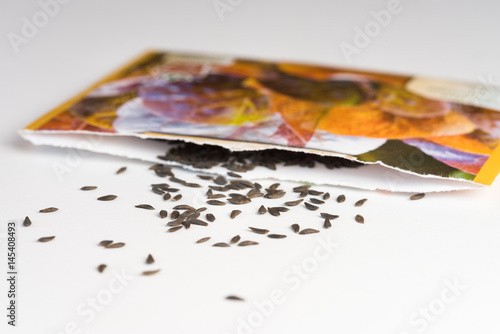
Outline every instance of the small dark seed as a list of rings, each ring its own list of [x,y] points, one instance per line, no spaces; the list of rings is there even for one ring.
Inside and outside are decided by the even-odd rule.
[[[176,192],[180,191],[179,189],[175,188],[168,188],[164,189],[165,191],[170,192]]]
[[[203,243],[209,240],[211,238],[209,237],[206,237],[202,238],[195,242],[198,243]]]
[[[276,216],[280,216],[280,211],[278,210],[274,207],[268,207],[268,211],[271,215]]]
[[[172,198],[172,201],[177,201],[181,199],[182,197],[182,195],[180,194],[177,195]]]
[[[218,176],[214,179],[214,183],[218,185],[224,185],[228,183],[228,182],[225,177],[224,177],[220,175]]]
[[[48,207],[50,208],[46,208],[38,211],[41,213],[49,213],[54,212],[58,210],[58,208],[52,207]]]
[[[309,191],[307,190],[312,186],[308,185],[302,185],[304,186],[300,186],[293,188],[294,193],[295,192],[299,192],[300,193],[305,191]]]
[[[161,210],[159,213],[160,217],[163,219],[167,217],[168,216],[168,212],[165,210]]]
[[[195,210],[195,208],[191,206],[183,204],[182,205],[178,205],[173,207],[174,210]]]
[[[321,217],[323,218],[332,220],[337,218],[340,216],[336,215],[335,215],[327,213],[320,213]]]
[[[321,195],[325,192],[322,192],[314,190],[308,190],[308,194],[311,195],[316,196]]]
[[[126,243],[121,242],[117,242],[119,243],[112,243],[108,245],[103,246],[106,248],[120,248],[126,245],[124,244]]]
[[[331,227],[332,225],[329,219],[327,218],[326,217],[323,225],[323,227],[327,229]]]
[[[152,206],[148,204],[139,204],[141,205],[137,205],[134,207],[148,210],[154,210],[156,209]]]
[[[203,187],[199,184],[195,183],[187,183],[187,181],[184,185],[184,186],[194,188],[200,188]]]
[[[233,237],[230,241],[231,244],[235,244],[236,243],[241,239],[239,235],[237,235]]]
[[[233,172],[228,172],[227,175],[233,177],[238,178],[242,178],[242,176]]]
[[[213,194],[211,195],[210,195],[206,198],[211,199],[215,199],[224,198],[227,196],[223,194]]]
[[[27,216],[26,216],[24,221],[23,224],[25,226],[30,226],[32,223],[29,217]]]
[[[171,194],[167,192],[167,193],[163,195],[163,200],[166,201],[170,199],[171,198]]]
[[[306,228],[299,232],[299,234],[303,235],[315,233],[319,233],[319,230],[308,228]]]
[[[205,175],[197,175],[197,177],[203,180],[213,180],[213,176]]]
[[[116,174],[120,174],[126,171],[127,167],[121,167],[116,173]]]
[[[233,219],[239,215],[240,213],[241,215],[241,211],[239,210],[233,210],[230,215],[230,218]]]
[[[101,246],[106,246],[111,244],[114,242],[111,240],[105,240],[101,241],[98,245]]]
[[[361,224],[364,224],[364,217],[358,214],[358,215],[355,216],[355,221]]]
[[[215,247],[230,247],[230,245],[226,243],[220,242],[222,243],[216,243],[211,246]]]
[[[261,205],[258,210],[258,213],[263,214],[264,214],[268,211],[267,210],[263,205]]]
[[[410,200],[418,200],[423,198],[424,196],[425,198],[425,193],[417,193],[419,194],[415,194],[410,197]]]
[[[146,276],[148,276],[156,274],[161,270],[159,269],[155,270],[149,271],[144,271],[142,274]]]
[[[291,225],[292,228],[295,233],[298,233],[300,229],[300,226],[298,224],[295,224]]]
[[[216,221],[214,220],[216,219],[215,216],[212,214],[208,213],[207,215],[206,213],[206,219],[210,222]]]
[[[80,189],[80,190],[87,191],[94,190],[98,188],[95,186],[85,186],[81,188]]]
[[[358,200],[355,204],[355,207],[360,207],[368,200],[366,199],[360,199],[362,200]]]
[[[257,233],[258,234],[267,234],[269,231],[270,230],[257,228],[251,227],[248,228],[253,232]]]
[[[185,221],[190,224],[201,226],[208,226],[208,223],[205,222],[199,219],[192,219]]]
[[[344,202],[346,198],[345,195],[339,195],[337,198],[337,202],[340,203]]]
[[[330,194],[328,192],[323,195],[323,200],[328,200],[330,198]]]
[[[102,264],[100,265],[99,265],[97,269],[99,273],[102,273],[105,269],[107,266],[108,265]]]
[[[165,193],[166,192],[161,189],[157,187],[153,187],[152,190],[155,193],[159,195],[164,195]]]
[[[222,206],[227,204],[221,201],[215,200],[208,200],[206,203],[210,205],[213,205]]]
[[[115,195],[107,195],[105,196],[104,196],[97,198],[98,200],[103,201],[111,201],[117,198],[117,196]]]
[[[149,254],[146,260],[147,265],[148,264],[151,264],[155,262],[155,261],[151,254]]]
[[[279,239],[286,238],[286,235],[274,234],[268,234],[270,235],[266,235],[270,238],[275,239]]]
[[[200,213],[207,210],[207,207],[201,207],[197,209],[196,208],[195,213]]]
[[[227,300],[240,301],[244,301],[244,299],[240,297],[231,295],[232,296],[227,296],[226,298]]]
[[[48,242],[54,239],[56,237],[54,236],[51,236],[47,237],[43,237],[38,239],[39,242]]]
[[[309,199],[312,203],[317,204],[324,204],[325,202],[321,200],[315,198],[311,198]]]
[[[242,246],[243,247],[245,246],[258,245],[258,242],[252,241],[243,241],[239,243],[238,246]]]
[[[169,233],[177,231],[183,227],[181,226],[174,226],[176,227],[171,227],[171,228],[166,231],[169,232]]]
[[[309,194],[307,190],[302,192],[299,194],[299,197],[303,198],[304,197],[305,197]]]
[[[307,209],[312,210],[316,210],[320,207],[311,204],[307,202],[304,203]]]
[[[291,206],[295,206],[299,204],[304,200],[302,199],[298,199],[300,200],[293,201],[289,201],[284,203],[284,205]]]

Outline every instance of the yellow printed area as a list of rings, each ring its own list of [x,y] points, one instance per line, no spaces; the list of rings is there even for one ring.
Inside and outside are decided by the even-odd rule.
[[[77,102],[87,95],[90,92],[102,84],[109,81],[115,80],[123,76],[126,71],[132,67],[140,64],[147,61],[152,58],[158,54],[158,52],[152,51],[147,51],[141,55],[130,62],[121,67],[117,70],[97,82],[87,89],[83,91],[49,112],[44,115],[25,127],[25,130],[36,130],[42,126],[50,120],[68,109],[69,107]]]
[[[486,185],[491,185],[500,171],[500,146],[496,148],[496,149],[487,161],[473,180],[474,182]]]

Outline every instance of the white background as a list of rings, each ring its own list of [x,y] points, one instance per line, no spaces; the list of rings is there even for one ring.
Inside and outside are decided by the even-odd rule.
[[[50,147],[36,147],[21,140],[15,131],[143,51],[152,48],[307,62],[462,80],[500,83],[500,47],[498,41],[500,3],[492,1],[401,1],[402,11],[348,61],[339,48],[342,42],[353,44],[356,26],[362,29],[373,19],[371,12],[387,8],[388,1],[242,1],[220,19],[211,0],[183,1],[72,1],[60,6],[54,16],[16,51],[9,41],[8,33],[22,34],[24,16],[30,22],[41,9],[37,1],[0,0],[0,83],[1,137],[0,218],[2,328],[6,327],[6,225],[9,220],[18,223],[18,325],[12,333],[385,333],[499,333],[500,291],[499,287],[500,227],[498,208],[500,189],[498,181],[491,189],[429,195],[419,202],[408,201],[408,195],[319,187],[335,196],[344,192],[349,199],[341,205],[330,199],[323,210],[341,215],[332,228],[314,236],[292,235],[288,225],[299,222],[303,227],[321,227],[320,217],[300,207],[278,218],[254,214],[260,203],[281,205],[282,201],[255,200],[235,221],[227,218],[228,207],[211,209],[219,218],[210,226],[169,234],[156,212],[134,209],[135,204],[147,203],[171,211],[172,203],[164,203],[147,189],[149,184],[160,180],[147,169],[149,164],[93,154],[85,155]],[[262,243],[255,247],[226,249],[194,244],[197,239],[210,234],[213,241],[226,241],[236,234]],[[275,241],[248,231],[248,226],[264,227],[290,237]],[[114,282],[114,273],[124,271],[129,278],[116,294],[109,292],[109,284]],[[109,238],[128,243],[123,249],[105,250],[95,244]],[[94,317],[90,316],[88,300],[112,296]],[[186,189],[185,202],[203,206],[204,197],[194,189]],[[337,246],[332,254],[314,257],[315,251],[330,238]],[[58,178],[53,168],[55,164],[69,165],[71,171]],[[111,193],[119,195],[115,202],[97,202],[95,197]],[[294,265],[311,271],[303,279],[289,271]],[[141,271],[159,267],[163,270],[156,276],[143,277]],[[274,290],[283,292],[279,304],[268,305]],[[36,213],[41,207],[56,206],[61,210],[51,214]],[[245,298],[247,302],[233,302],[223,299],[231,293]],[[36,238],[56,234],[51,244],[36,243]],[[370,201],[356,211],[352,203],[365,196]],[[363,226],[352,221],[356,212],[365,215],[366,222]],[[94,193],[78,191],[82,185],[100,186]],[[456,295],[447,289],[451,281],[461,285]],[[154,265],[143,264],[149,252],[157,258]],[[99,263],[108,263],[108,269],[101,275],[95,269]],[[28,228],[20,226],[26,214],[34,223]],[[116,177],[113,172],[126,164],[128,171]],[[419,314],[431,306],[427,320]],[[267,304],[267,311],[260,311],[256,304]],[[177,172],[181,177],[190,177],[186,172]],[[288,191],[294,184],[282,184]]]

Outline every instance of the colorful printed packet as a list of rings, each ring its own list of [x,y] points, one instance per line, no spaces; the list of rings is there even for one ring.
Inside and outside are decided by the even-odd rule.
[[[492,184],[500,169],[500,92],[498,88],[429,79],[310,65],[157,52],[148,52],[87,90],[43,116],[21,131],[21,135],[34,143],[79,148],[153,161],[167,148],[147,139],[179,140],[219,145],[232,150],[258,150],[276,148],[347,158],[371,165],[352,171],[322,171],[315,182],[320,183],[396,191],[434,191],[468,189]],[[258,171],[251,177],[287,178],[305,182],[304,178],[296,174],[305,172],[293,170],[283,174]],[[92,136],[98,136],[99,145],[81,145]]]

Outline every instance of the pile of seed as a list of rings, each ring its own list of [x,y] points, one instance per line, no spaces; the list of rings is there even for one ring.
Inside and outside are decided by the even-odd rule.
[[[329,169],[345,167],[354,168],[364,165],[361,163],[338,157],[330,157],[301,152],[295,152],[275,149],[271,149],[256,151],[249,151],[233,152],[229,150],[218,146],[210,145],[200,145],[181,142],[174,144],[164,156],[157,156],[160,160],[171,161],[201,169],[208,169],[217,166],[222,166],[233,172],[244,172],[252,170],[259,165],[275,171],[278,164],[282,164],[286,166],[297,166],[313,168],[317,163],[325,165]]]
[[[165,201],[175,202],[182,201],[182,187],[199,188],[204,194],[207,206],[194,207],[188,203],[175,203],[170,213],[163,209],[157,211],[160,219],[168,219],[166,232],[171,233],[184,229],[188,230],[193,226],[207,227],[216,220],[216,216],[208,211],[209,206],[237,205],[243,209],[229,209],[226,219],[235,219],[244,212],[243,205],[256,201],[266,201],[270,199],[280,199],[286,196],[296,197],[288,200],[283,199],[283,206],[272,206],[260,205],[257,211],[249,214],[260,215],[268,214],[275,217],[280,217],[294,207],[302,206],[311,211],[318,211],[331,197],[330,193],[312,189],[311,185],[303,185],[295,187],[289,191],[282,188],[280,183],[273,183],[266,188],[259,183],[246,180],[236,172],[244,172],[260,165],[274,170],[278,164],[313,167],[315,163],[324,163],[328,168],[349,167],[356,167],[360,164],[345,159],[321,157],[309,154],[271,150],[256,152],[231,152],[222,148],[208,145],[180,144],[169,151],[162,159],[190,165],[199,168],[208,168],[218,165],[228,168],[227,176],[202,174],[196,175],[197,179],[210,182],[206,187],[192,180],[183,180],[176,177],[171,166],[159,164],[149,167],[163,182],[150,185],[150,191],[159,196]],[[228,240],[218,240],[212,243],[212,247],[230,247],[234,245],[242,247],[260,245],[256,240],[242,240],[239,234]],[[338,219],[339,215],[327,212],[318,212],[307,223],[313,223],[315,217],[324,229],[332,228],[332,221]],[[274,233],[262,227],[249,226],[248,231],[257,235],[264,235],[271,239],[285,239],[287,235]],[[309,227],[302,228],[294,222],[290,227],[290,232],[300,235],[320,233],[320,229]],[[96,244],[106,249],[113,249],[125,247],[124,241],[102,240]],[[118,195],[108,194],[96,198],[100,201],[114,201]],[[141,203],[134,207],[145,210],[156,210],[151,204]],[[366,219],[357,213],[352,220],[363,225]],[[98,186],[83,186],[79,190],[88,192],[97,190]],[[42,213],[51,213],[59,210],[55,207],[49,207],[38,211]],[[354,207],[358,208],[364,205],[368,199],[362,198],[355,202]],[[38,242],[49,242],[55,239],[55,236],[39,237]],[[149,276],[158,273],[160,269],[142,271],[143,275]],[[212,237],[206,236],[194,242],[197,244],[207,243]],[[335,202],[340,203],[346,202],[346,196],[342,194],[336,197]],[[98,264],[97,271],[101,273],[106,270],[107,264]],[[145,260],[146,264],[156,263],[150,253]],[[411,195],[411,201],[423,198],[425,194]],[[27,227],[33,224],[27,216],[22,224]],[[243,300],[242,298],[228,295],[227,300]],[[115,174],[120,175],[126,171],[126,167],[122,167]]]

